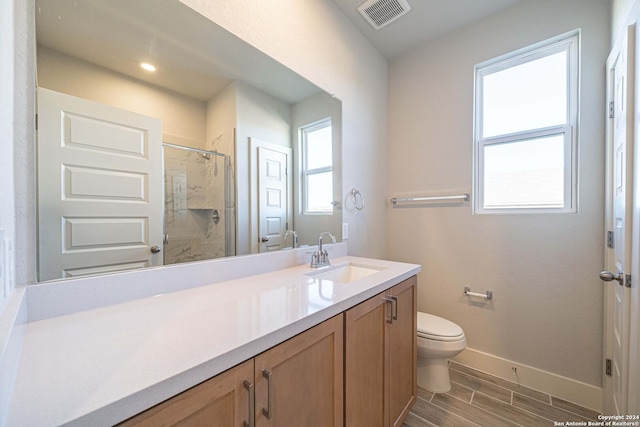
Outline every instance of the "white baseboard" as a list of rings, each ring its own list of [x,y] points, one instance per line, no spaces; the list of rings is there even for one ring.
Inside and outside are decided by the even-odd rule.
[[[525,365],[473,349],[468,348],[451,360],[469,367],[498,377],[554,396],[573,403],[601,412],[602,408],[602,388],[591,385],[536,368]],[[515,367],[517,374],[513,375],[513,367]]]

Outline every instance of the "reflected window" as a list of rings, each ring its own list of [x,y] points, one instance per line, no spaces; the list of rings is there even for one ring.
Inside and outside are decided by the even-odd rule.
[[[301,165],[303,183],[302,187],[303,191],[303,214],[330,214],[333,210],[333,177],[332,128],[331,119],[326,119],[301,128],[301,150],[302,154]]]

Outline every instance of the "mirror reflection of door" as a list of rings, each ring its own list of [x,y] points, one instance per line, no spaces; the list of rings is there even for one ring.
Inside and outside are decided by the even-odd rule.
[[[162,184],[161,143],[162,125],[160,120],[42,88],[38,90],[38,151],[39,281],[135,269],[162,264],[163,254],[158,252],[162,246]]]
[[[257,170],[257,191],[259,252],[267,252],[281,249],[283,245],[283,235],[288,228],[290,187],[290,174],[289,174],[292,152],[290,148],[269,143],[251,138],[252,154],[256,156]]]

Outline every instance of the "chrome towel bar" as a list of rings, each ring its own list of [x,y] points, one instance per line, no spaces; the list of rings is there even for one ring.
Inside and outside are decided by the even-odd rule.
[[[486,293],[481,293],[471,292],[470,288],[465,286],[464,290],[464,294],[468,296],[473,296],[477,297],[486,298],[487,300],[491,300],[493,296],[493,292],[491,291],[486,291]]]
[[[445,196],[428,196],[422,197],[400,198],[392,198],[391,201],[395,206],[397,203],[406,202],[429,201],[459,200],[466,201],[470,201],[470,196],[469,192],[461,195]]]

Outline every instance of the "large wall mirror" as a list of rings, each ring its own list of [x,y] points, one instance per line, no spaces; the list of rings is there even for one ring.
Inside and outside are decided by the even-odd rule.
[[[37,149],[38,281],[43,281],[263,252],[315,244],[320,233],[327,230],[339,238],[341,226],[341,103],[342,102],[176,0],[36,0],[38,111]]]

